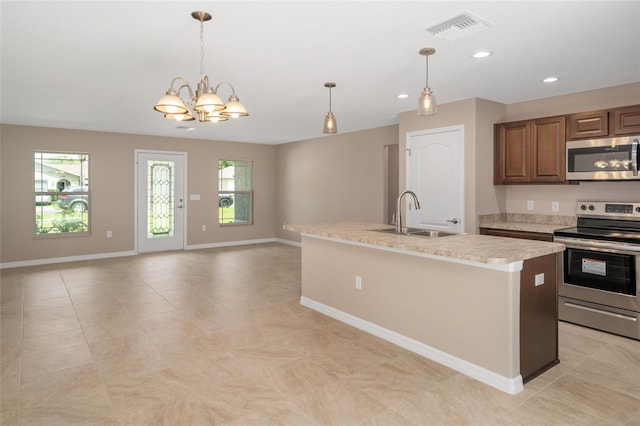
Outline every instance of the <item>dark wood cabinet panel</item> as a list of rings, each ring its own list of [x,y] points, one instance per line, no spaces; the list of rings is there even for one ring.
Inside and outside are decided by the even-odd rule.
[[[632,106],[614,109],[611,113],[613,122],[613,135],[617,135],[640,134],[640,105]]]
[[[558,348],[558,331],[557,290],[559,274],[559,254],[553,254],[527,260],[523,264],[523,268],[520,275],[520,372],[525,383],[559,363]]]
[[[595,138],[600,137],[606,137],[609,133],[609,112],[606,110],[600,110],[598,111],[594,111],[568,115],[567,118],[567,139]]]
[[[558,344],[558,312],[557,308],[558,286],[560,278],[560,254],[552,254],[524,261],[520,277],[520,372],[525,383],[559,363]],[[548,241],[553,241],[553,234],[480,227],[480,234],[525,239]],[[538,284],[535,283],[538,275]]]
[[[553,234],[531,232],[527,231],[507,230],[503,229],[489,228],[480,227],[479,230],[481,235],[489,235],[524,239],[544,241],[551,242],[553,241]]]
[[[561,116],[535,120],[532,122],[531,133],[531,182],[565,182],[565,144],[566,139],[565,130],[565,116]]]
[[[525,183],[530,181],[530,124],[527,120],[521,122],[503,123],[495,125],[494,129],[495,139],[494,153],[495,157],[494,168],[494,184],[511,183]]]
[[[494,184],[553,183],[560,183],[565,181],[565,161],[566,121],[565,116],[559,116],[540,119],[496,124],[494,128]]]

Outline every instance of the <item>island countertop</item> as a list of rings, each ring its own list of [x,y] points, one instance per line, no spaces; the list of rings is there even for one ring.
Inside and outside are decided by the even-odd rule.
[[[379,230],[392,228],[392,225],[374,224],[355,222],[340,222],[299,225],[291,224],[284,224],[284,230],[296,232],[313,236],[385,248],[436,256],[494,265],[503,265],[535,258],[564,251],[564,244],[557,243],[464,233],[448,236],[433,238],[379,232]]]

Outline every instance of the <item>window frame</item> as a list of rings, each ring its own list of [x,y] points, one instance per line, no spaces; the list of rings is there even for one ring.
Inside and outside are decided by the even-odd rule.
[[[217,222],[220,227],[254,225],[254,160],[235,160],[224,158],[218,159],[218,188],[217,195],[218,217]],[[241,163],[250,167],[249,189],[235,190],[235,174],[234,177],[234,189],[223,189],[222,171],[226,168],[219,168],[222,162]],[[219,201],[222,194],[228,194],[233,196],[233,203],[231,207],[234,209],[234,217],[233,222],[221,222],[225,218],[219,214],[223,207],[220,208]],[[244,221],[236,221],[235,216],[235,210],[238,206],[237,202],[238,198],[237,195],[247,195],[248,206],[249,210],[248,216],[248,220]]]
[[[33,239],[39,239],[77,237],[87,236],[91,235],[91,162],[91,154],[87,152],[51,150],[34,150],[32,158],[34,163],[32,186],[32,205],[35,209],[34,218]],[[70,186],[80,186],[83,191],[71,192],[76,196],[83,196],[86,201],[86,210],[79,212],[74,212],[63,210],[57,211],[62,217],[59,223],[63,226],[69,226],[68,230],[63,230],[58,226],[44,227],[43,211],[45,206],[38,202],[38,197],[51,196],[50,206],[55,205],[63,194],[69,194],[59,189],[57,183],[61,181],[68,181],[67,177],[61,178],[56,183],[56,190],[44,190],[40,186],[40,190],[36,190],[36,183],[43,180],[46,159],[55,158],[54,156],[76,156],[76,161],[80,164],[78,178],[80,185],[67,185],[64,189]],[[74,215],[81,212],[81,220],[70,222],[63,219],[68,214]],[[50,231],[57,228],[56,232]],[[82,163],[86,161],[86,167]]]

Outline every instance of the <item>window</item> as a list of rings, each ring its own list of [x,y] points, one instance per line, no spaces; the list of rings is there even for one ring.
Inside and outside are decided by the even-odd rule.
[[[89,155],[85,153],[68,153],[34,152],[34,167],[35,235],[89,234],[90,185],[89,178]]]
[[[236,224],[253,224],[253,213],[252,208],[253,198],[252,173],[253,165],[252,161],[234,160],[219,160],[219,224],[223,225]]]

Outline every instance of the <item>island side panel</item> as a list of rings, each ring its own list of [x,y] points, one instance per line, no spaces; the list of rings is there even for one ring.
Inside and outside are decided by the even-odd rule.
[[[304,236],[302,240],[302,297],[318,302],[390,330],[508,378],[516,378],[520,375],[519,323],[520,271],[509,272],[365,247],[334,241]],[[362,276],[362,290],[355,289],[355,276]]]

